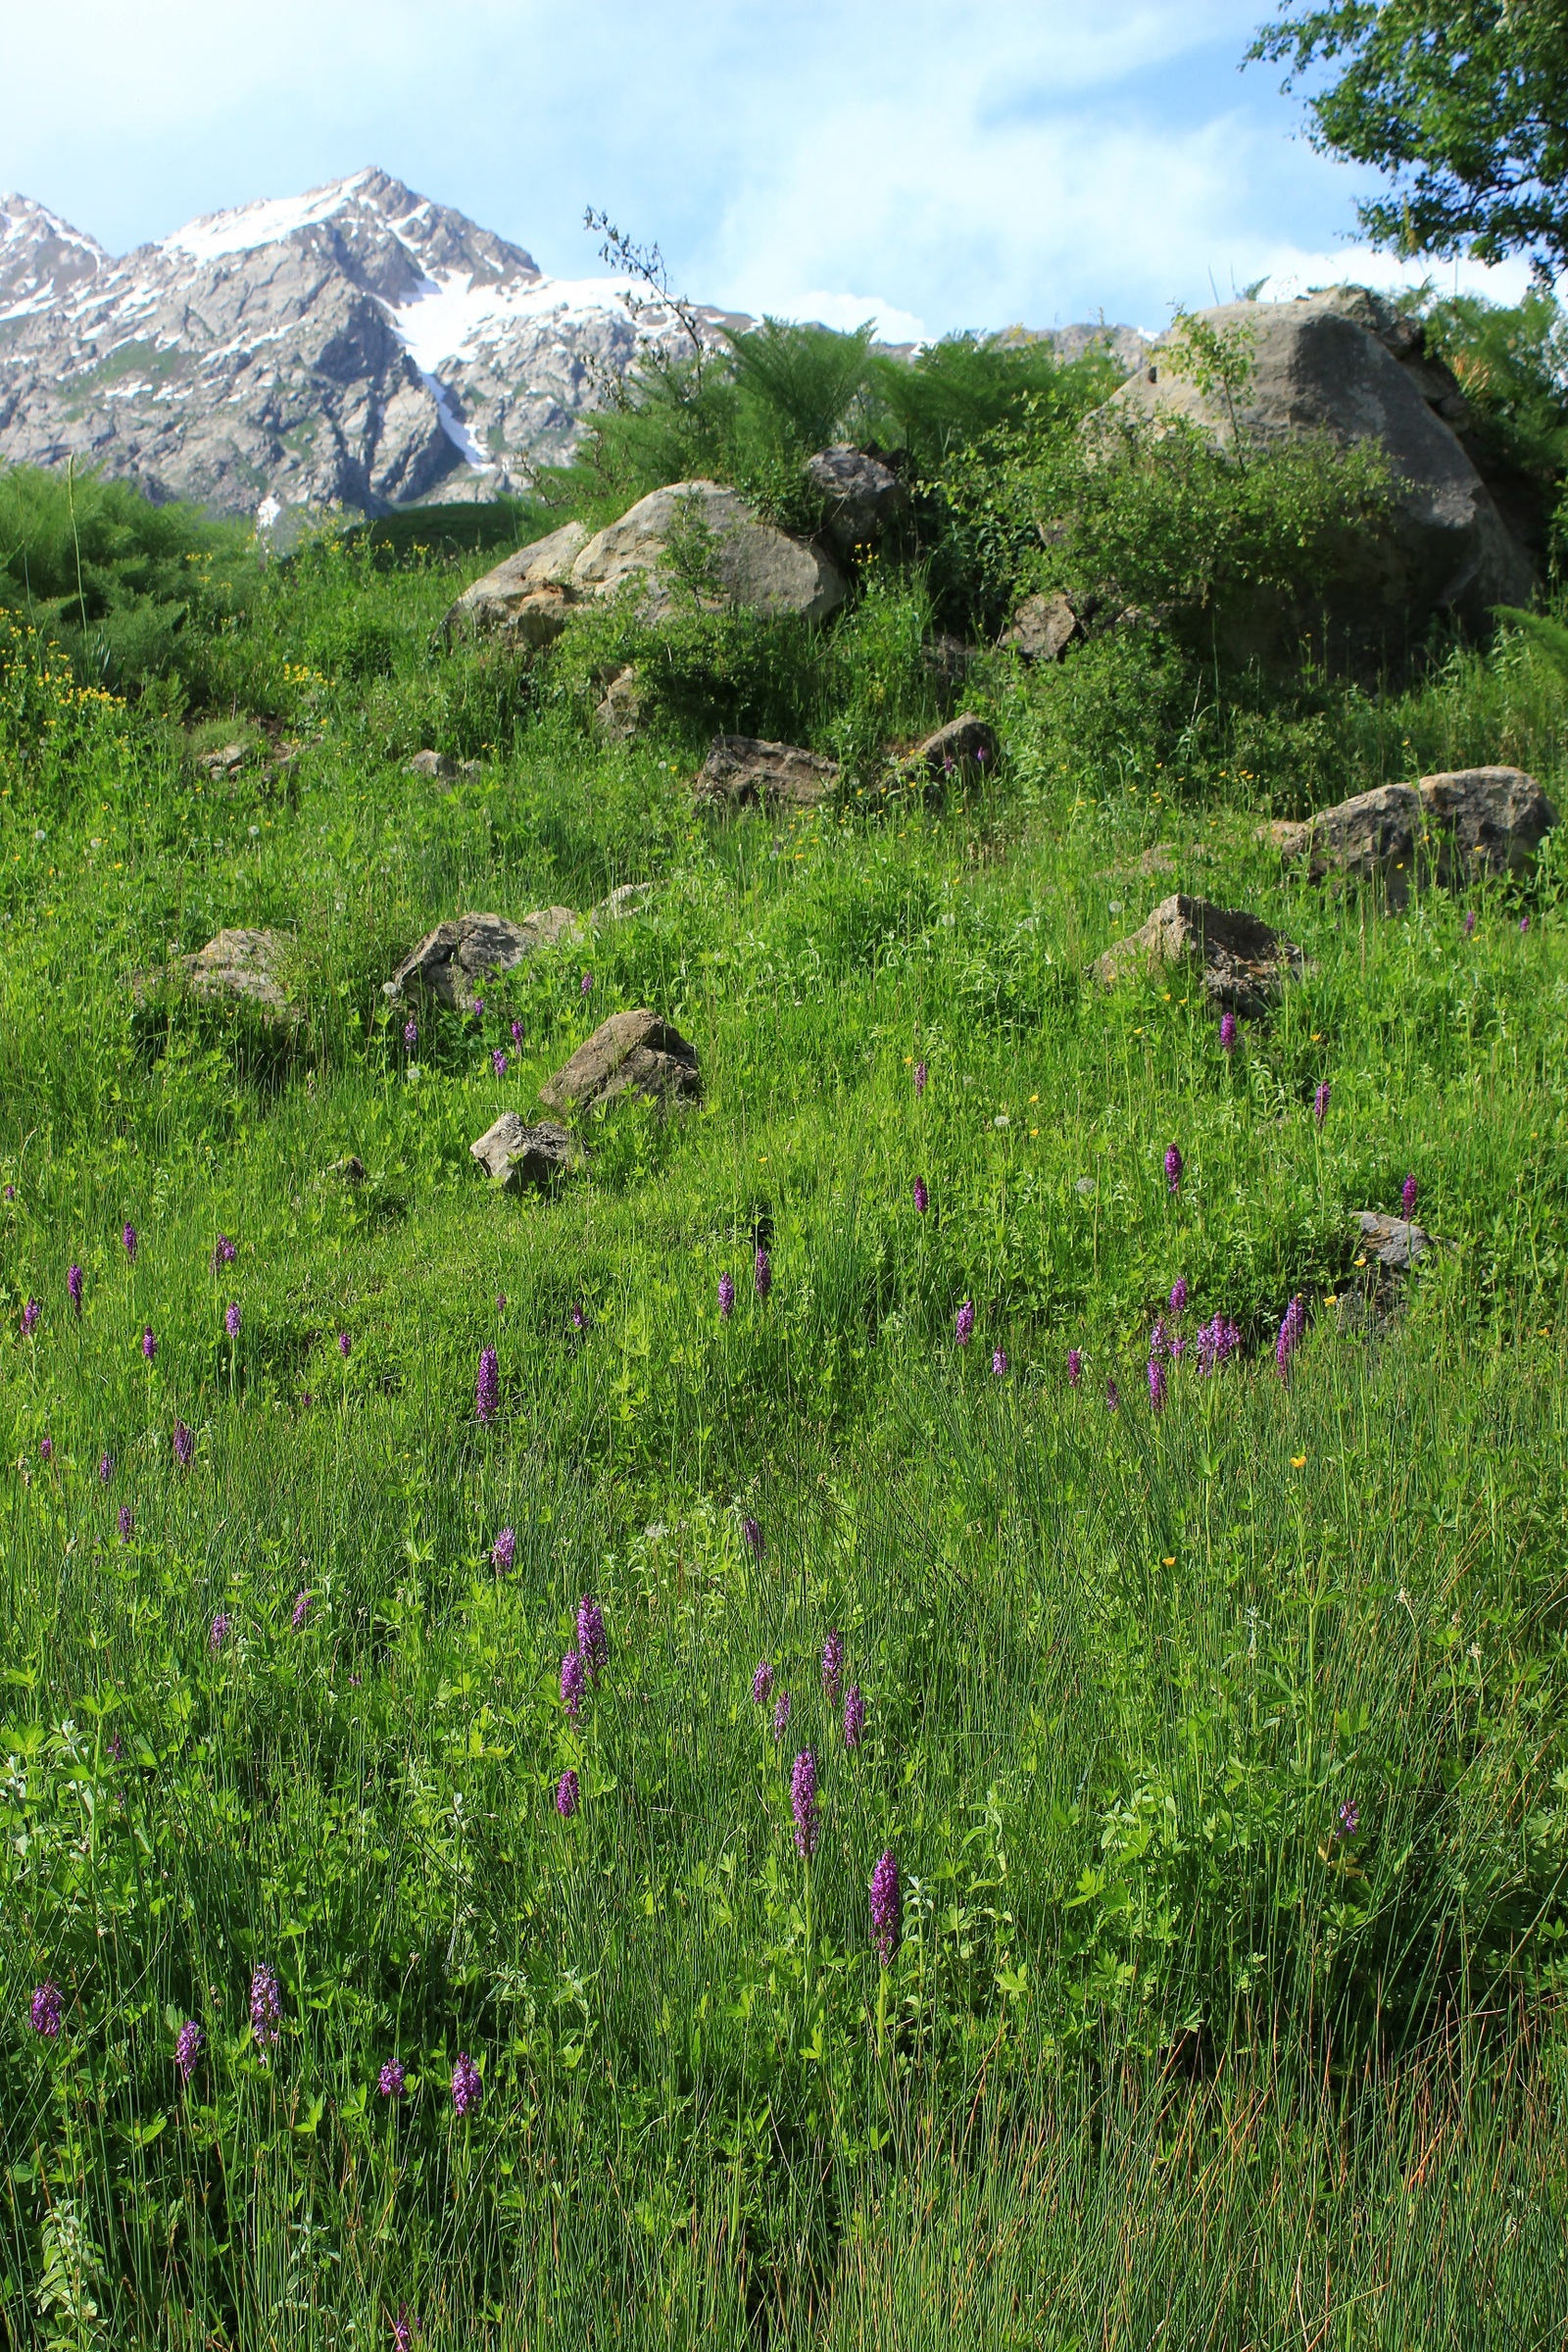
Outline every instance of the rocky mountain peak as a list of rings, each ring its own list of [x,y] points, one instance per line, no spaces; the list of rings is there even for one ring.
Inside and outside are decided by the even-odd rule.
[[[43,206],[24,195],[0,195],[0,322],[41,311],[68,295],[93,283],[99,272],[112,267],[111,258],[93,239],[82,235]]]

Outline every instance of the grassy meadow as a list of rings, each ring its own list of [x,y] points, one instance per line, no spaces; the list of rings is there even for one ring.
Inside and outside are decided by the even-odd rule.
[[[929,579],[871,567],[832,632],[699,614],[664,640],[662,701],[632,744],[595,737],[591,676],[637,629],[617,612],[538,662],[432,638],[451,596],[494,559],[345,538],[262,569],[192,551],[189,623],[133,692],[0,616],[0,2342],[21,2347],[1560,2347],[1568,2309],[1564,1236],[1568,1189],[1568,835],[1549,840],[1530,886],[1418,895],[1402,913],[1284,879],[1254,826],[1382,780],[1504,759],[1568,794],[1568,677],[1527,637],[1437,651],[1403,685],[1301,680],[1287,710],[1259,688],[1179,699],[1145,640],[1096,641],[1049,678],[988,655],[963,689],[999,731],[997,772],[935,807],[893,791],[864,750],[938,721]],[[590,1168],[552,1197],[497,1196],[467,1152],[612,1010],[653,1004],[699,1049],[704,1100],[676,1116],[625,1102],[587,1128]],[[1102,992],[1086,967],[1176,886],[1268,916],[1306,950],[1307,976],[1228,1051],[1196,987],[1164,977]],[[624,881],[655,885],[636,914],[541,954],[464,1013],[387,1006],[379,983],[443,915],[595,903]],[[848,784],[820,812],[716,820],[690,791],[713,726],[738,722],[841,753]],[[192,1005],[156,975],[228,924],[285,929],[297,1024]],[[1348,1211],[1397,1208],[1406,1176],[1441,1250],[1375,1295]],[[586,1594],[609,1638],[574,1718],[561,1695]],[[405,772],[422,744],[482,764],[449,789]],[[1156,1405],[1148,1373],[1155,1318],[1185,1343]],[[1241,1344],[1205,1371],[1196,1334],[1221,1315]],[[1299,1296],[1306,1334],[1281,1376],[1275,1336]],[[482,1350],[497,1351],[498,1408],[476,1409]]]

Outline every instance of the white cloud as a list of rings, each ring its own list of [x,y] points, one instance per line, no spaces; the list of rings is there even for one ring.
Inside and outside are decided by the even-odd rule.
[[[892,304],[880,296],[838,293],[818,289],[802,292],[787,305],[789,315],[848,332],[870,320],[880,341],[892,343],[910,343],[925,340],[928,332],[922,318]]]

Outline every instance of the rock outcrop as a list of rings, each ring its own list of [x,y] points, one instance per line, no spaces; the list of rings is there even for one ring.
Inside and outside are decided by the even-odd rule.
[[[1095,976],[1106,987],[1154,966],[1186,965],[1199,980],[1203,996],[1211,1003],[1245,1015],[1261,1015],[1287,980],[1300,975],[1303,965],[1301,949],[1248,911],[1224,908],[1178,892],[1161,902],[1139,930],[1105,952],[1094,965]]]
[[[1392,905],[1403,904],[1411,888],[1426,880],[1444,882],[1526,872],[1556,814],[1536,779],[1515,768],[1496,766],[1434,774],[1413,785],[1388,785],[1360,794],[1298,823],[1271,822],[1260,834],[1287,861],[1303,863],[1309,878],[1381,883]]]
[[[393,1002],[406,995],[425,997],[456,1008],[468,1006],[486,978],[514,968],[541,948],[551,947],[578,925],[578,916],[571,908],[557,906],[531,912],[520,924],[492,913],[466,913],[436,926],[402,962],[382,991]]]
[[[1027,662],[1058,663],[1069,648],[1085,634],[1078,616],[1064,592],[1029,597],[1019,606],[1000,640],[1002,647],[1015,652]]]
[[[814,455],[806,465],[807,479],[824,503],[822,534],[840,556],[850,557],[858,547],[876,547],[897,532],[909,515],[909,498],[896,472],[876,456],[856,446],[836,445]]]
[[[547,1122],[529,1127],[516,1112],[506,1111],[470,1147],[470,1152],[501,1189],[515,1193],[549,1186],[564,1174],[584,1164],[587,1155],[581,1143],[563,1127]]]
[[[540,1091],[540,1102],[562,1116],[578,1115],[630,1092],[666,1103],[694,1098],[702,1091],[697,1053],[672,1026],[647,1007],[611,1015]]]
[[[801,747],[736,735],[718,735],[695,783],[698,800],[731,808],[743,807],[817,806],[830,797],[839,776],[838,762]]]
[[[1221,395],[1201,393],[1191,374],[1172,365],[1184,331],[1175,325],[1152,346],[1144,365],[1114,395],[1103,417],[1186,418],[1223,446],[1241,432],[1262,443],[1317,435],[1344,449],[1371,441],[1385,453],[1395,481],[1391,514],[1381,533],[1357,535],[1329,602],[1342,627],[1366,641],[1410,639],[1437,611],[1452,611],[1472,625],[1485,626],[1495,604],[1528,602],[1535,576],[1529,553],[1509,528],[1444,409],[1449,395],[1431,398],[1432,385],[1403,363],[1379,326],[1387,308],[1361,288],[1343,288],[1287,303],[1236,302],[1203,312],[1200,319],[1222,334],[1242,329],[1250,339],[1252,373],[1232,406]],[[1255,624],[1265,630],[1274,617],[1259,605]]]

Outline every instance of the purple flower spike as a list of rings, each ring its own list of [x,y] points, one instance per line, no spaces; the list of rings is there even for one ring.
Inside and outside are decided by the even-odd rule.
[[[580,1304],[572,1306],[569,1319],[573,1330],[579,1332],[585,1331],[588,1325],[588,1317],[584,1308]]]
[[[409,2313],[407,2304],[399,2306],[398,2316],[393,2325],[393,2352],[413,2352],[414,2332],[416,2324]]]
[[[975,1319],[975,1310],[971,1300],[966,1299],[961,1304],[956,1315],[955,1334],[956,1345],[961,1348],[969,1345],[972,1338]]]
[[[37,1325],[41,1315],[40,1301],[30,1296],[25,1302],[22,1313],[21,1326],[24,1338],[30,1338]]]
[[[604,1617],[600,1605],[592,1595],[584,1594],[580,1599],[576,1623],[578,1651],[588,1672],[596,1683],[609,1662],[610,1650]]]
[[[52,1980],[46,1980],[33,1990],[30,2005],[30,2023],[35,2034],[52,2039],[59,2037],[63,2015],[62,1993]]]
[[[224,1319],[224,1326],[227,1336],[231,1342],[237,1340],[240,1333],[242,1320],[240,1307],[237,1301],[231,1301],[225,1310]]]
[[[755,1517],[747,1516],[742,1521],[742,1531],[743,1539],[749,1548],[757,1557],[760,1557],[764,1547],[764,1540],[759,1523]]]
[[[482,1015],[485,1009],[483,997],[476,995],[472,1001],[472,1009],[475,1015]]]
[[[118,1514],[118,1530],[122,1541],[128,1541],[133,1531],[133,1516],[131,1508],[128,1504],[121,1504]]]
[[[727,1320],[733,1312],[736,1295],[734,1281],[726,1271],[720,1275],[717,1288],[718,1308],[721,1319]]]
[[[1068,1349],[1067,1356],[1067,1375],[1070,1387],[1076,1391],[1081,1382],[1083,1366],[1082,1350],[1075,1347]]]
[[[1339,1825],[1337,1835],[1344,1837],[1352,1837],[1356,1835],[1359,1827],[1359,1819],[1358,1808],[1353,1800],[1348,1800],[1340,1806],[1338,1819]]]
[[[865,1701],[858,1684],[851,1686],[845,1696],[843,1712],[843,1734],[846,1747],[853,1750],[859,1746],[863,1734],[865,1715]]]
[[[1163,1318],[1157,1318],[1152,1328],[1150,1343],[1150,1354],[1152,1358],[1158,1358],[1163,1356],[1167,1346],[1168,1336]]]
[[[556,1790],[555,1801],[558,1814],[566,1819],[573,1817],[578,1810],[579,1800],[579,1779],[575,1770],[568,1768],[563,1773]]]
[[[994,1349],[992,1364],[993,1377],[1005,1378],[1009,1368],[1009,1360],[1004,1348],[999,1347]]]
[[[403,1038],[406,1049],[411,1052],[416,1047],[418,1036],[418,1028],[416,1020],[411,1016],[405,1024]]]
[[[1241,1346],[1241,1335],[1236,1323],[1217,1313],[1210,1323],[1200,1328],[1196,1342],[1200,1374],[1205,1377],[1211,1376]]]
[[[1416,1204],[1418,1193],[1417,1181],[1413,1173],[1407,1173],[1401,1188],[1401,1208],[1403,1217],[1407,1220],[1413,1215]]]
[[[917,1177],[913,1182],[912,1190],[913,1203],[917,1212],[923,1215],[927,1211],[929,1203],[928,1190],[923,1180]]]
[[[1169,1294],[1169,1305],[1173,1315],[1179,1315],[1184,1312],[1189,1300],[1189,1286],[1185,1277],[1178,1277]]]
[[[593,983],[593,976],[590,971],[584,971],[580,991],[582,998],[586,1000],[592,991]]]
[[[1114,1413],[1119,1411],[1120,1407],[1119,1392],[1114,1379],[1107,1379],[1105,1400],[1107,1410]]]
[[[819,1837],[818,1799],[816,1760],[812,1751],[807,1750],[797,1756],[792,1772],[791,1796],[796,1849],[803,1858],[808,1860],[814,1855]]]
[[[772,1718],[772,1732],[776,1743],[781,1741],[789,1724],[791,1713],[791,1699],[788,1690],[778,1692]]]
[[[1304,1334],[1305,1322],[1305,1302],[1300,1295],[1296,1295],[1291,1300],[1277,1336],[1275,1352],[1277,1370],[1281,1381],[1289,1383],[1291,1360]]]
[[[756,1292],[760,1300],[766,1301],[772,1286],[772,1273],[769,1252],[765,1247],[759,1245],[756,1251],[754,1266],[754,1277]]]
[[[345,1329],[340,1331],[337,1338],[337,1346],[340,1356],[346,1360],[351,1353],[352,1342],[350,1333]]]
[[[1313,1113],[1316,1126],[1321,1129],[1325,1121],[1330,1105],[1332,1090],[1330,1082],[1325,1078],[1319,1084],[1314,1094],[1313,1102]]]
[[[383,2064],[377,2077],[377,2091],[381,2097],[394,2101],[401,2099],[405,2095],[406,2083],[406,2071],[399,2059],[393,2058]]]
[[[309,1591],[302,1590],[297,1595],[292,1609],[291,1624],[293,1630],[300,1631],[305,1627],[313,1596]]]
[[[122,1241],[128,1260],[133,1263],[136,1257],[138,1245],[138,1238],[135,1226],[127,1221],[122,1228]]]
[[[47,1465],[52,1459],[54,1450],[53,1438],[47,1434],[40,1441],[39,1452],[41,1460]]]
[[[579,1714],[586,1685],[586,1676],[583,1659],[577,1649],[570,1649],[564,1655],[560,1672],[560,1693],[569,1720],[575,1723]]]
[[[899,1868],[893,1851],[884,1850],[873,1870],[869,1886],[869,1897],[872,1932],[881,1966],[885,1968],[891,1964],[899,1936],[902,1904]]]
[[[1222,1014],[1219,1032],[1222,1048],[1228,1056],[1233,1055],[1236,1048],[1237,1040],[1237,1021],[1234,1013],[1228,1010]]]
[[[494,1347],[487,1347],[481,1351],[476,1382],[476,1417],[480,1424],[487,1425],[495,1420],[499,1411],[500,1396],[498,1355]]]
[[[68,1271],[67,1286],[72,1303],[78,1320],[82,1312],[83,1277],[82,1270],[79,1265],[74,1263]]]
[[[192,1457],[194,1445],[193,1433],[182,1420],[176,1419],[172,1436],[172,1449],[176,1463],[182,1469],[188,1467]]]
[[[188,2084],[194,2072],[197,2061],[205,2044],[205,2034],[200,2025],[195,2020],[188,2020],[182,2026],[176,2041],[175,2062],[182,2083]]]
[[[764,1659],[759,1662],[752,1681],[751,1693],[754,1703],[760,1705],[765,1704],[772,1691],[774,1680],[773,1670],[769,1662]]]
[[[511,1034],[514,1045],[520,1045],[523,1034],[521,1019],[514,1018],[511,1024]]]
[[[460,2118],[467,2115],[479,2102],[481,2094],[481,2080],[476,2066],[467,2052],[460,2052],[453,2069],[452,2082],[452,2099],[455,2112]]]
[[[1173,1143],[1168,1147],[1164,1155],[1164,1170],[1168,1190],[1171,1195],[1177,1194],[1183,1174],[1184,1160],[1179,1147]]]
[[[510,1574],[514,1564],[515,1548],[515,1535],[513,1527],[507,1526],[500,1531],[491,1550],[491,1560],[497,1575]]]
[[[1157,1358],[1151,1358],[1148,1367],[1148,1378],[1152,1409],[1157,1413],[1163,1410],[1167,1400],[1167,1376],[1165,1364]]]
[[[106,1486],[113,1480],[114,1464],[112,1455],[106,1450],[100,1457],[98,1472],[101,1484]]]
[[[212,1268],[215,1273],[222,1266],[233,1262],[237,1254],[237,1246],[232,1239],[220,1232],[216,1242],[212,1258]]]
[[[231,1629],[232,1620],[226,1612],[220,1611],[213,1618],[210,1631],[209,1642],[210,1650],[216,1652],[223,1645]]]
[[[1473,935],[1477,921],[1476,912],[1472,909],[1467,911],[1464,917],[1463,929],[1467,938]]]
[[[141,1343],[141,1350],[147,1363],[151,1365],[155,1361],[158,1346],[158,1341],[152,1328],[148,1325],[144,1330]]]
[[[832,1704],[837,1705],[841,1690],[844,1656],[844,1643],[842,1634],[836,1629],[832,1629],[826,1638],[821,1655],[821,1681],[823,1690]]]
[[[916,1062],[913,1075],[914,1090],[917,1098],[923,1096],[927,1083],[927,1064],[922,1058]]]
[[[251,1983],[250,2013],[254,2037],[264,2050],[276,2043],[280,2035],[281,2012],[280,1986],[275,1973],[264,1963],[254,1969]]]
[[[1525,913],[1520,916],[1519,928],[1520,934],[1524,935],[1529,932],[1531,919],[1529,913]]]
[[[508,1056],[504,1050],[498,1047],[492,1051],[491,1058],[494,1075],[498,1078],[504,1077],[508,1067]]]

